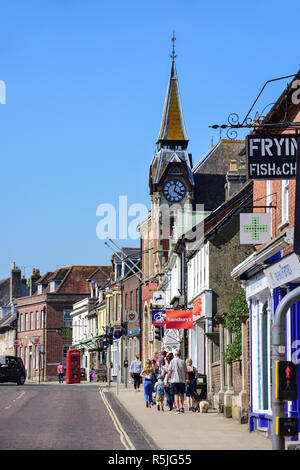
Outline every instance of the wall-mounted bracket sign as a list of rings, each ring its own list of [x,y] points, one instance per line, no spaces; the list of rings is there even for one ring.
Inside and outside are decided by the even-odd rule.
[[[193,327],[193,311],[191,310],[167,310],[166,313],[166,328],[169,329],[192,329]]]
[[[153,306],[160,307],[164,307],[165,305],[165,292],[163,291],[155,291],[157,292],[153,292],[153,295],[152,300]]]
[[[291,179],[296,178],[296,159],[298,134],[276,134],[272,135],[256,134],[251,134],[247,136],[247,143],[246,148],[247,152],[248,172],[248,178],[256,180]]]
[[[271,239],[271,230],[272,220],[271,213],[244,213],[240,215],[240,244],[263,244],[268,243]]]

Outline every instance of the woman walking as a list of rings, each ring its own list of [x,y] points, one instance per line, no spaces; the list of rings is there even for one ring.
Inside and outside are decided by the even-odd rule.
[[[142,363],[139,359],[139,354],[136,354],[135,359],[131,362],[130,369],[130,373],[134,381],[134,386],[135,392],[140,392],[140,387],[141,379],[140,375],[142,370]]]
[[[186,361],[187,370],[189,378],[189,383],[186,384],[186,392],[187,402],[189,409],[189,411],[192,411],[192,409],[196,393],[196,380],[199,376],[198,372],[194,366],[193,368],[192,361],[189,357]]]
[[[153,383],[153,379],[154,371],[152,364],[152,360],[147,359],[144,367],[140,375],[144,378],[144,396],[147,409],[148,407],[150,408],[152,404]]]
[[[166,357],[165,360],[165,364],[162,368],[162,375],[164,378],[165,393],[168,407],[169,407],[170,412],[173,408],[174,402],[174,396],[171,392],[171,388],[170,379],[167,374],[169,365],[170,363],[173,358],[173,353],[169,353]]]

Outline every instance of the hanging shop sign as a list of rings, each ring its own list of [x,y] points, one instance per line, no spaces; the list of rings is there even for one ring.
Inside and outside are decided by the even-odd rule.
[[[129,323],[133,323],[137,321],[138,317],[138,315],[136,311],[135,311],[132,310],[127,313],[127,319]]]
[[[153,292],[152,300],[152,304],[156,307],[164,307],[165,305],[165,292],[163,291],[155,291],[157,292]]]
[[[263,244],[268,243],[271,239],[272,213],[244,213],[240,215],[240,244]]]
[[[191,310],[167,310],[166,313],[166,328],[169,329],[192,329],[193,327],[193,311]]]
[[[274,135],[254,134],[247,135],[247,143],[248,177],[251,179],[271,180],[276,179],[291,179],[296,178],[296,165],[297,141],[298,137],[294,134],[278,134]]]
[[[155,326],[162,326],[166,324],[166,311],[164,310],[152,310],[152,324]]]

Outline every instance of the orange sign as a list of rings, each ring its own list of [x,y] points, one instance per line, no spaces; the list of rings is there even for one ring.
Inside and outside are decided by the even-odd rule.
[[[196,315],[200,315],[201,311],[201,298],[196,299],[193,303],[193,314]]]
[[[169,329],[192,329],[193,327],[193,311],[191,310],[166,310],[166,328]]]

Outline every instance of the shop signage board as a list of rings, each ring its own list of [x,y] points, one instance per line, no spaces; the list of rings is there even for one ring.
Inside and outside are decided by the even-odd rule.
[[[167,310],[166,313],[166,329],[192,329],[193,327],[193,311],[191,310]]]
[[[165,305],[165,292],[163,291],[155,291],[157,292],[153,292],[152,302],[155,307],[164,307]]]
[[[133,323],[137,321],[138,317],[138,315],[136,311],[132,310],[127,313],[127,319],[129,323]]]
[[[290,282],[300,282],[300,263],[298,257],[294,252],[273,265],[269,267],[264,270],[268,280],[269,286],[272,289],[279,287],[286,284]]]
[[[197,315],[196,316],[201,314],[201,299],[200,297],[196,299],[193,303],[193,315]]]
[[[251,134],[247,136],[247,143],[246,147],[247,151],[248,171],[248,178],[256,180],[291,179],[296,178],[296,168],[297,140],[298,138],[296,134],[276,134],[272,135],[258,134]]]
[[[244,213],[240,215],[240,244],[263,244],[268,243],[271,239],[272,213]]]
[[[166,324],[166,311],[164,310],[152,310],[152,324],[155,326],[162,326]]]

